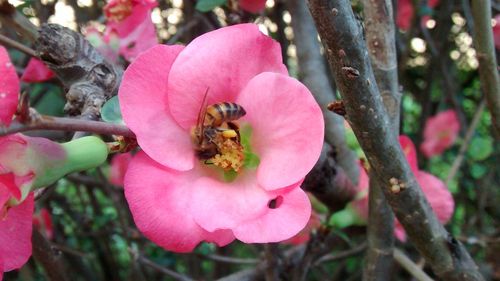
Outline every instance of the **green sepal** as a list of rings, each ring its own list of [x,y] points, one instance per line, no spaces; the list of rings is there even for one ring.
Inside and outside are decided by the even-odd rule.
[[[60,145],[65,153],[64,157],[61,159],[45,161],[43,169],[38,170],[32,187],[35,188],[43,187],[51,184],[68,174],[73,172],[84,171],[89,169],[98,167],[106,161],[108,154],[108,149],[106,143],[99,138],[94,136],[87,136]]]

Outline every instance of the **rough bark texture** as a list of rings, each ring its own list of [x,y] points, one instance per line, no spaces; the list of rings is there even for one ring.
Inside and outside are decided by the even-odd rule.
[[[97,120],[100,115],[100,110],[102,106],[108,99],[117,94],[123,70],[109,63],[84,39],[82,35],[62,26],[54,24],[46,24],[41,27],[39,37],[36,43],[36,50],[40,58],[46,63],[49,68],[53,70],[63,83],[67,90],[65,110],[71,115],[81,114],[83,119]]]
[[[395,31],[392,4],[390,0],[364,0],[363,5],[365,20],[365,38],[377,85],[383,100],[384,105],[391,123],[392,133],[396,137],[399,133],[399,118],[400,94],[398,90],[397,63],[395,43]],[[388,204],[382,191],[385,183],[378,178],[372,169],[370,175],[369,214],[367,229],[368,247],[365,266],[363,274],[363,280],[386,280],[390,273],[393,261],[394,232],[394,216]]]
[[[500,78],[497,67],[495,49],[493,38],[493,34],[490,21],[491,17],[491,0],[484,0],[480,1],[471,1],[472,7],[472,13],[474,20],[474,36],[475,46],[477,53],[477,58],[479,62],[479,70],[481,85],[483,91],[486,97],[488,108],[492,117],[493,128],[497,139],[500,139]]]
[[[357,24],[349,1],[345,0],[328,1],[324,0],[309,0],[309,7],[323,42],[338,87],[344,100],[348,119],[371,165],[377,176],[384,184],[382,188],[388,202],[391,206],[398,219],[404,227],[411,241],[433,269],[434,273],[444,280],[483,280],[474,262],[470,257],[463,245],[450,235],[438,221],[411,171],[397,138],[392,130],[389,116],[383,104],[383,99],[378,90],[362,34]]]
[[[349,149],[345,141],[344,119],[337,115],[327,109],[327,104],[335,99],[335,91],[330,84],[327,75],[328,71],[323,57],[320,52],[320,45],[317,39],[317,31],[312,18],[307,8],[306,3],[302,0],[291,0],[286,2],[288,9],[292,17],[292,25],[294,32],[294,43],[296,46],[300,80],[308,87],[321,107],[325,121],[325,140],[335,149],[335,159],[340,167],[344,170],[352,182],[357,182],[359,173],[358,165],[356,165],[357,157],[353,151]]]

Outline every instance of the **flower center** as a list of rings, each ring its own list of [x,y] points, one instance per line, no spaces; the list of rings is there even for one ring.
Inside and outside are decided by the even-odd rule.
[[[225,171],[230,171],[232,170],[236,172],[240,171],[240,170],[243,165],[244,155],[243,151],[244,149],[239,140],[239,133],[233,130],[226,130],[218,134],[214,137],[213,142],[217,148],[217,154],[207,160],[206,163],[214,165],[221,168]]]
[[[202,128],[198,127],[194,127],[191,131],[191,135],[195,148],[196,154],[203,164],[217,168],[223,171],[225,181],[233,181],[244,168],[251,169],[257,167],[260,162],[259,157],[252,152],[251,139],[252,130],[250,126],[246,124],[240,129],[238,125],[234,122],[226,122],[215,128],[209,127]]]

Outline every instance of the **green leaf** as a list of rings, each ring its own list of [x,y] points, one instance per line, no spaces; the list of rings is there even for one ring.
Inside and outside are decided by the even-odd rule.
[[[197,10],[201,12],[208,12],[221,5],[226,4],[227,0],[198,0],[195,7],[196,9]]]
[[[481,161],[487,158],[492,154],[493,150],[493,142],[491,138],[484,138],[477,137],[473,138],[469,146],[468,152],[468,156],[472,159],[476,161]]]
[[[109,100],[105,103],[101,110],[101,116],[103,120],[110,123],[123,124],[124,124],[122,117],[122,115],[120,109],[119,101],[117,96],[114,96]]]

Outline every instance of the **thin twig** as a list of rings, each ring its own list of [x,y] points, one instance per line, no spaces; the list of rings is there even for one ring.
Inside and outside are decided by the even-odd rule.
[[[236,258],[218,255],[212,254],[211,255],[197,254],[198,256],[215,261],[224,263],[239,264],[256,264],[260,262],[260,261],[256,259],[244,258]]]
[[[96,121],[91,121],[72,118],[60,117],[55,117],[42,115],[38,118],[25,124],[20,123],[14,120],[8,128],[0,128],[0,136],[4,136],[10,134],[27,131],[38,130],[47,130],[70,131],[81,131],[90,132],[98,134],[119,135],[131,138],[136,138],[132,131],[123,125],[109,123]]]
[[[460,167],[463,161],[471,140],[478,125],[485,107],[486,101],[483,99],[480,103],[477,110],[474,115],[471,123],[468,128],[462,144],[459,150],[459,152],[453,163],[451,168],[446,179],[445,184],[448,186],[451,181],[455,176],[459,170]]]
[[[16,49],[32,57],[37,57],[37,56],[36,52],[32,49],[20,43],[5,36],[1,34],[0,35],[0,44],[2,44]]]
[[[488,108],[491,114],[495,138],[500,140],[500,76],[498,72],[496,55],[493,37],[493,33],[490,20],[491,18],[491,0],[484,0],[482,1],[471,1],[472,9],[472,14],[474,21],[474,45],[476,50],[477,58],[479,62],[479,73],[482,89],[486,98]]]
[[[161,266],[142,255],[134,252],[135,251],[129,250],[132,254],[136,257],[137,261],[154,269],[177,280],[182,281],[193,281],[195,280],[187,276]]]
[[[323,263],[327,262],[338,261],[361,253],[366,250],[367,246],[367,243],[365,242],[351,249],[338,253],[334,254],[330,254],[323,256],[316,261],[314,262],[313,266],[317,266]]]
[[[409,273],[416,279],[420,281],[434,281],[433,279],[429,277],[426,273],[400,250],[396,248],[395,250],[394,248],[394,259]]]

